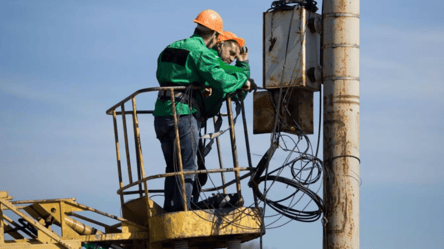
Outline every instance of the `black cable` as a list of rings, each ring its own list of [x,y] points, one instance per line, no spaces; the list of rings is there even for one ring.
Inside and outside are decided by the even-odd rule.
[[[287,10],[291,10],[295,8],[297,6],[301,6],[306,9],[310,11],[314,12],[318,11],[317,2],[313,0],[292,0],[288,1],[281,0],[277,1],[273,1],[270,8],[266,11],[269,12]]]
[[[360,158],[356,156],[352,155],[339,155],[341,156],[336,156],[328,159],[324,161],[324,164],[326,164],[333,161],[335,159],[339,158],[343,158],[348,157],[357,159],[359,163],[361,163]]]
[[[312,222],[318,220],[323,213],[324,207],[322,200],[318,195],[308,188],[304,186],[298,182],[287,178],[275,176],[266,176],[260,177],[259,182],[266,181],[274,181],[284,183],[295,188],[305,194],[309,197],[315,202],[318,207],[318,210],[310,211],[299,210],[280,204],[279,201],[273,201],[266,198],[264,194],[257,189],[258,198],[263,201],[274,210],[279,213],[286,217],[291,219],[303,222]]]

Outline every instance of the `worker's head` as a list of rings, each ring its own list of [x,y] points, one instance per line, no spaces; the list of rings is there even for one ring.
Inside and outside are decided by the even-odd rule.
[[[244,39],[238,37],[234,34],[233,33],[228,31],[223,31],[219,36],[215,48],[223,61],[229,64],[231,64],[238,55],[240,51],[240,48],[244,46],[246,44],[245,43]]]
[[[219,36],[217,42],[228,41],[234,41],[241,47],[245,46],[245,41],[244,39],[239,37],[233,33],[229,31],[223,31]]]
[[[239,54],[240,50],[239,46],[235,41],[229,40],[230,41],[226,41],[218,42],[214,48],[218,53],[221,59],[225,62],[229,64],[231,64]]]
[[[219,14],[213,10],[208,9],[203,11],[195,18],[194,22],[198,24],[195,30],[195,33],[201,36],[205,42],[205,43],[209,48],[214,46],[216,44],[218,35],[223,31],[223,21]]]
[[[194,32],[196,34],[197,34],[202,37],[207,47],[210,48],[214,46],[217,43],[218,33],[206,27],[199,24],[198,24]]]

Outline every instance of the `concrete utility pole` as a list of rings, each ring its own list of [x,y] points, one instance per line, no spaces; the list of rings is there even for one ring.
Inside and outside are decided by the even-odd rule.
[[[360,190],[359,133],[360,128],[359,65],[359,0],[325,0],[323,10],[323,73],[324,95],[324,161],[326,168],[324,176],[325,227],[323,249],[354,249],[359,248],[359,237],[360,223],[359,219],[360,201]]]

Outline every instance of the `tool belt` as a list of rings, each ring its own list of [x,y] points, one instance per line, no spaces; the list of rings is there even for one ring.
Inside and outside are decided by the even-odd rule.
[[[196,97],[196,90],[194,89],[181,89],[179,90],[174,90],[174,94],[175,100],[183,103],[188,100]],[[161,100],[171,100],[171,91],[169,90],[160,90],[158,94],[158,99]],[[160,86],[165,87],[171,87],[184,86],[188,86],[186,85],[181,85],[177,83],[169,82],[165,83],[164,83]],[[191,94],[191,96],[188,95]]]
[[[160,90],[158,94],[158,99],[161,100],[171,100],[171,91],[169,90]],[[174,92],[174,96],[177,101],[178,98],[182,98],[184,95],[184,90],[175,90]]]
[[[182,89],[178,90],[174,90],[174,98],[176,102],[179,102],[191,106],[197,110],[197,117],[201,117],[202,110],[201,109],[196,100],[197,96],[201,95],[200,90],[201,89]],[[157,99],[162,101],[171,100],[171,91],[169,90],[160,90],[158,94],[158,98]],[[162,85],[164,87],[184,86],[174,83],[167,83]],[[195,85],[198,83],[194,83],[191,85]]]

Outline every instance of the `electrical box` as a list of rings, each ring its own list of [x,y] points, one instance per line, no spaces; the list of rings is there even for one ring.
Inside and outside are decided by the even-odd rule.
[[[266,89],[274,89],[282,87],[286,88],[291,87],[297,87],[306,89],[312,91],[319,91],[321,82],[322,72],[320,65],[320,34],[322,29],[321,20],[321,15],[317,14],[306,9],[301,6],[295,6],[294,9],[290,9],[278,10],[264,13],[263,18],[264,23],[263,40],[263,67],[264,71],[263,80],[263,87]]]
[[[311,91],[298,88],[288,88],[283,91],[281,98],[281,104],[280,111],[281,115],[280,124],[281,131],[293,134],[301,135],[301,130],[306,134],[313,134],[313,92]],[[253,93],[253,134],[270,133],[273,131],[276,115],[275,115],[279,99],[279,89],[258,92]]]

